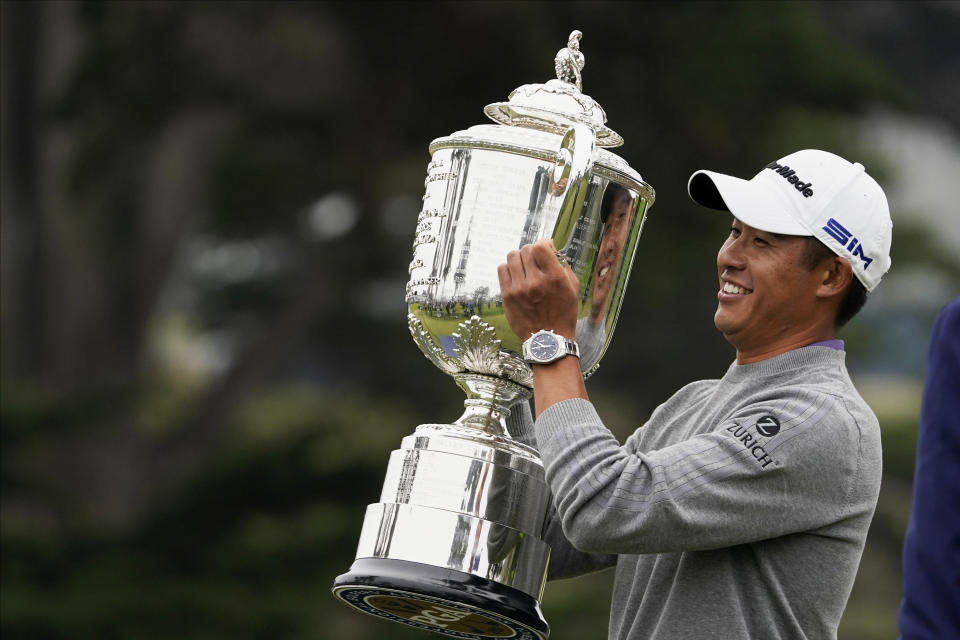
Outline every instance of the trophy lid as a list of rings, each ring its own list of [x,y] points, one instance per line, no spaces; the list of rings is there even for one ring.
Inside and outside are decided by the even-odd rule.
[[[557,78],[542,84],[529,84],[520,86],[509,95],[507,102],[500,102],[487,105],[484,109],[485,114],[493,120],[502,124],[536,129],[562,135],[572,123],[586,124],[596,132],[596,144],[601,147],[616,147],[623,144],[622,136],[605,126],[606,114],[599,104],[589,96],[581,92],[581,71],[585,63],[584,57],[579,49],[580,31],[575,30],[570,34],[566,48],[560,50],[555,57],[555,67]]]

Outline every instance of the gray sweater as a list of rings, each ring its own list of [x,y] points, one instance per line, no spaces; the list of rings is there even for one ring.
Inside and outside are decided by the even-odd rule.
[[[545,410],[535,423],[535,437],[545,465],[555,509],[544,533],[552,548],[550,579],[616,565],[609,631],[609,639],[835,639],[840,618],[850,593],[879,491],[881,472],[880,430],[875,416],[854,388],[845,368],[843,351],[813,345],[750,365],[732,364],[723,379],[698,381],[686,386],[654,411],[647,423],[620,445],[587,400],[567,400]],[[511,433],[531,442],[529,407],[523,407],[510,420]]]

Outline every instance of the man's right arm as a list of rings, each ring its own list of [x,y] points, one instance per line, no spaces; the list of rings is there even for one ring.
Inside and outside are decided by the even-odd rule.
[[[543,532],[543,539],[551,548],[548,579],[566,578],[580,575],[616,565],[617,556],[608,554],[585,553],[574,548],[562,531],[561,523],[551,494]],[[536,448],[533,419],[528,403],[524,401],[513,406],[507,421],[508,430],[513,439]]]

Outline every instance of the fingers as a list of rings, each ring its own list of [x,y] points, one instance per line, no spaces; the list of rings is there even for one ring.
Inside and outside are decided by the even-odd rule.
[[[511,277],[511,281],[520,282],[524,280],[526,275],[526,270],[521,251],[514,250],[507,253],[507,261],[506,265],[509,271]]]
[[[545,239],[529,245],[525,245],[521,250],[527,264],[535,266],[537,270],[545,274],[551,274],[555,275],[562,271],[564,264],[558,259],[559,255],[555,248],[553,241],[549,239]]]
[[[546,273],[549,272],[549,264],[548,259],[551,258],[556,262],[556,258],[553,258],[553,254],[551,250],[545,247],[543,241],[534,244],[526,245],[521,248],[521,253],[524,255],[526,262],[535,267],[538,271]]]
[[[501,291],[509,290],[512,283],[512,278],[510,274],[510,270],[507,264],[503,263],[498,266],[497,271],[499,283]]]
[[[506,263],[499,265],[497,269],[498,275],[502,289],[531,280],[538,280],[540,274],[556,277],[562,273],[569,278],[574,273],[569,264],[558,259],[558,254],[551,239],[544,239],[532,244],[525,245],[518,250],[509,251]]]

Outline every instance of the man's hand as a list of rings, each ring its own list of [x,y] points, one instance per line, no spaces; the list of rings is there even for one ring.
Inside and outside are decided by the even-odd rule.
[[[498,274],[506,319],[515,333],[524,341],[533,333],[542,329],[547,329],[570,339],[575,339],[578,310],[579,281],[569,265],[561,264],[556,255],[556,250],[552,240],[546,239],[510,252],[507,256],[507,262],[498,266]]]
[[[578,310],[579,281],[571,268],[557,259],[555,247],[551,240],[543,240],[508,253],[507,262],[497,267],[505,315],[512,329],[524,341],[533,333],[542,329],[548,329],[569,339],[575,339]],[[572,398],[588,399],[578,358],[569,356],[545,365],[533,364],[534,400],[537,416],[553,404]]]

